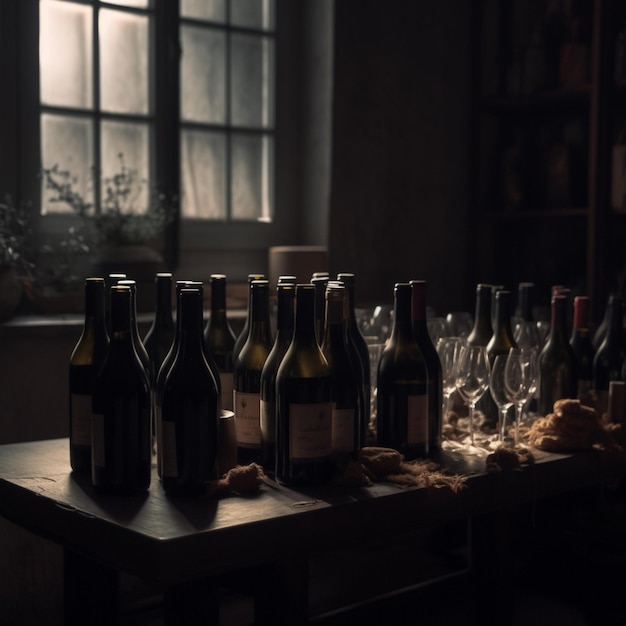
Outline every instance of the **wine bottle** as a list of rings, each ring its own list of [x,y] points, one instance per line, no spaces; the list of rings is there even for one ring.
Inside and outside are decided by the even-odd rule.
[[[151,462],[150,389],[147,373],[135,349],[132,331],[132,297],[130,285],[116,285],[111,288],[110,298],[111,306],[111,335],[108,353],[94,385],[92,408],[92,482],[97,490],[122,493],[147,491],[150,484]]]
[[[124,273],[109,273],[105,281],[105,318],[107,331],[111,330],[110,329],[110,287],[118,284],[119,281],[127,278],[127,275]]]
[[[207,350],[215,362],[220,380],[221,400],[221,408],[228,410],[233,410],[233,372],[234,368],[233,355],[236,338],[227,317],[226,296],[227,277],[222,274],[212,274],[210,278],[211,294],[210,316],[204,331],[205,342]]]
[[[140,360],[146,371],[149,382],[151,377],[151,365],[150,358],[138,331],[137,316],[137,305],[136,307],[137,296],[136,292],[137,288],[135,280],[127,279],[120,279],[117,284],[129,286],[131,294],[131,332],[134,346]]]
[[[356,317],[356,276],[352,273],[344,272],[337,275],[337,280],[343,282],[346,288],[348,317],[346,324],[346,333],[348,338],[355,346],[362,369],[363,391],[363,401],[362,405],[363,413],[363,422],[366,428],[369,424],[370,416],[371,389],[369,351],[365,340],[360,330]]]
[[[255,280],[264,280],[266,275],[260,274],[248,274],[248,291],[247,312],[243,327],[236,339],[235,345],[233,349],[233,363],[236,363],[239,354],[248,337],[250,326],[251,289],[251,283]]]
[[[293,285],[297,284],[297,276],[293,275],[279,275],[277,282],[277,284],[293,284]]]
[[[516,323],[513,335],[515,341],[518,346],[523,349],[540,349],[539,342],[540,342],[538,329],[533,316],[534,283],[530,282],[520,282],[518,286],[518,304],[516,314]]]
[[[105,283],[103,278],[86,278],[85,283],[85,310],[84,323],[81,335],[71,354],[69,365],[69,431],[70,465],[75,472],[91,473],[91,436],[92,414],[92,397],[95,380],[106,357],[109,341],[105,319]]]
[[[269,280],[255,280],[250,283],[250,319],[248,336],[234,365],[234,385],[233,400],[239,464],[261,463],[261,439],[260,412],[261,374],[267,358],[273,346],[269,313]]]
[[[577,397],[577,377],[575,356],[568,340],[566,317],[567,295],[554,295],[551,299],[551,324],[548,338],[539,356],[539,397],[538,410],[541,416],[545,416],[552,412],[554,403],[560,399]]]
[[[332,460],[332,380],[330,368],[318,344],[315,331],[314,306],[314,287],[310,284],[297,284],[296,289],[296,307],[294,333],[292,341],[280,364],[276,379],[277,407],[277,450],[276,477],[282,483],[292,485],[316,485],[324,483],[331,479],[334,472]]]
[[[315,289],[314,308],[315,313],[316,335],[319,345],[321,346],[324,339],[325,327],[326,295],[326,287],[329,281],[328,276],[316,276],[311,278],[310,282],[314,285]]]
[[[608,395],[610,382],[622,380],[622,367],[625,357],[623,316],[624,318],[624,307],[622,298],[617,295],[612,295],[608,302],[609,314],[607,331],[602,342],[598,348],[594,358],[592,371],[593,381],[593,391],[595,399],[595,407],[600,415],[606,414],[608,407]]]
[[[508,355],[510,349],[519,347],[513,336],[513,332],[511,326],[512,300],[512,292],[502,289],[496,292],[495,305],[495,312],[493,329],[493,333],[491,338],[487,345],[487,352],[490,364],[491,366],[497,355]]]
[[[204,345],[202,292],[197,289],[183,289],[179,292],[180,336],[176,355],[163,387],[161,403],[162,463],[161,480],[166,493],[185,495],[201,495],[207,492],[207,484],[218,479],[218,436],[220,405],[218,388],[213,374],[206,359]]]
[[[575,296],[574,301],[574,314],[572,332],[570,339],[570,344],[575,354],[577,378],[577,397],[583,405],[595,406],[592,392],[593,366],[595,351],[592,344],[589,326],[589,309],[590,301],[587,296]]]
[[[261,426],[261,463],[266,473],[271,476],[275,476],[276,468],[276,428],[277,416],[276,393],[276,377],[279,366],[291,342],[293,336],[295,311],[294,309],[296,285],[289,283],[283,283],[279,282],[277,286],[277,328],[273,346],[264,364],[261,374],[260,422]]]
[[[347,308],[345,285],[329,282],[325,291],[325,323],[321,350],[330,368],[332,380],[332,450],[339,460],[356,460],[356,455],[362,444],[363,428],[358,417],[363,413],[359,409],[359,404],[362,400],[362,385],[347,348],[344,321]]]
[[[475,309],[474,321],[472,329],[467,338],[467,343],[470,345],[487,346],[493,334],[491,319],[491,285],[482,283],[478,283],[476,288]]]
[[[496,300],[498,292],[505,289],[505,285],[491,285],[491,297],[490,310],[492,329],[493,330],[496,325],[497,321],[496,316]]]
[[[412,301],[411,306],[413,333],[418,346],[425,360],[428,377],[428,411],[429,453],[435,453],[441,448],[442,426],[443,391],[442,384],[442,370],[439,356],[428,331],[426,315],[426,280],[410,280]]]
[[[148,354],[150,363],[150,378],[153,388],[155,383],[157,374],[164,359],[168,353],[173,343],[175,332],[175,327],[172,312],[172,273],[157,273],[155,278],[156,296],[155,314],[152,323],[143,340],[144,346]]]
[[[391,334],[381,355],[377,377],[377,441],[380,446],[394,448],[402,453],[408,460],[424,456],[428,453],[429,436],[428,427],[429,418],[428,409],[428,377],[426,361],[414,337],[411,319],[411,289],[409,283],[396,283],[394,290],[394,317]]]

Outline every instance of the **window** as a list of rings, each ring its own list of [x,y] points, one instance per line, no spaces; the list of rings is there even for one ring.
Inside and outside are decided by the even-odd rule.
[[[276,0],[5,0],[0,3],[0,77],[12,97],[0,101],[0,189],[33,204],[42,242],[51,234],[64,235],[75,217],[65,206],[47,204],[39,176],[40,168],[56,164],[72,172],[82,193],[97,204],[100,200],[99,181],[117,171],[121,152],[126,165],[159,189],[180,196],[181,219],[173,225],[169,239],[170,258],[184,267],[203,268],[192,277],[205,278],[213,271],[224,271],[239,279],[262,268],[257,261],[266,262],[268,245],[299,242],[296,231],[297,185],[300,142],[297,131],[299,101],[298,84],[299,11],[297,4]],[[280,171],[280,192],[275,193],[274,177]]]

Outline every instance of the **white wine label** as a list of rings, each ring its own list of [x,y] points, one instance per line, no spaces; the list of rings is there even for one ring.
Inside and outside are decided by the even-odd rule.
[[[92,416],[92,434],[91,438],[92,460],[93,465],[100,467],[105,467],[104,415],[94,413]]]
[[[354,429],[355,411],[353,408],[345,409],[337,409],[333,404],[332,419],[332,450],[336,452],[350,452],[354,451]]]
[[[428,394],[420,395],[409,395],[407,399],[407,445],[425,444],[428,440]]]
[[[327,457],[332,453],[332,403],[304,404],[289,404],[289,418],[290,458],[294,460],[302,459],[309,460]]]
[[[227,410],[233,410],[233,396],[234,380],[232,371],[231,373],[220,373],[221,391],[222,409]]]
[[[72,418],[71,423],[72,430],[71,435],[73,444],[87,446],[91,445],[92,407],[92,396],[87,394],[71,394],[71,401]]]
[[[260,402],[260,424],[262,441],[267,442],[275,442],[275,421],[270,414],[271,408],[271,404],[261,399]],[[273,424],[274,428],[271,428]]]
[[[260,394],[240,392],[234,390],[233,395],[236,433],[238,445],[245,447],[257,447],[261,445],[260,412]]]
[[[161,419],[162,456],[162,475],[174,478],[178,477],[177,453],[176,446],[176,435],[175,422]]]

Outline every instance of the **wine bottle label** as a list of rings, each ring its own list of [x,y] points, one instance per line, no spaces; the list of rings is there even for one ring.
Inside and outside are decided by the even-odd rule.
[[[71,401],[72,418],[71,423],[71,436],[73,444],[87,446],[91,445],[92,409],[92,396],[88,394],[71,394]]]
[[[289,430],[290,460],[312,460],[327,457],[332,453],[332,402],[326,403],[304,404],[289,404]]]
[[[261,443],[260,412],[260,394],[234,391],[233,396],[236,432],[238,445],[242,447],[260,447]]]
[[[104,424],[104,415],[95,413],[92,416],[92,434],[91,438],[92,456],[93,465],[100,467],[105,467],[105,447]]]
[[[261,399],[260,402],[260,423],[262,442],[272,443],[275,442],[275,428],[271,426],[275,424],[275,420],[271,414],[271,410],[272,404]]]
[[[336,452],[350,452],[354,451],[354,428],[355,412],[354,408],[342,409],[338,409],[333,403],[332,418],[332,450]]]
[[[233,410],[233,398],[234,380],[232,372],[221,372],[220,375],[221,387],[222,409],[227,410]]]
[[[407,398],[407,445],[413,445],[422,444],[428,441],[428,394],[422,394],[420,395],[409,395]]]
[[[178,468],[176,442],[176,433],[175,422],[161,419],[162,456],[162,475],[174,478],[178,477]]]

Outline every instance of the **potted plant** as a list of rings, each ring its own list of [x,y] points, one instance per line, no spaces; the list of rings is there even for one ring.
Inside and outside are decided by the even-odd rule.
[[[93,252],[91,272],[95,275],[106,276],[111,273],[125,273],[138,283],[153,283],[155,274],[163,270],[164,259],[156,247],[167,225],[174,219],[176,205],[172,199],[152,188],[147,188],[145,181],[139,179],[136,170],[126,166],[123,155],[119,153],[119,170],[112,176],[101,180],[101,203],[98,209],[77,190],[76,180],[70,172],[55,165],[43,171],[45,187],[48,192],[47,201],[53,203],[65,203],[83,221],[85,242]]]
[[[11,318],[17,310],[25,290],[32,288],[32,252],[29,245],[30,223],[28,210],[24,207],[19,207],[13,204],[10,197],[6,196],[4,201],[0,203],[0,322]]]

